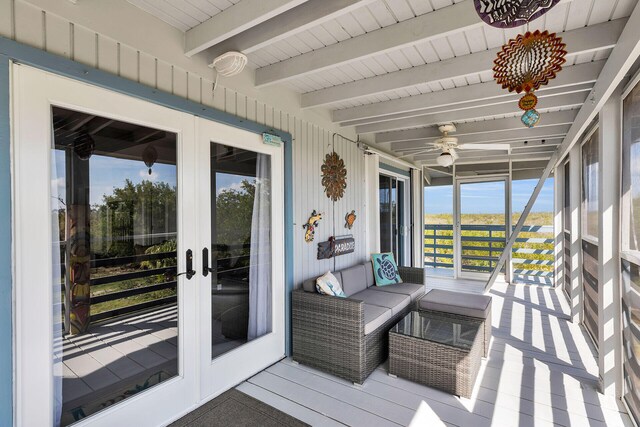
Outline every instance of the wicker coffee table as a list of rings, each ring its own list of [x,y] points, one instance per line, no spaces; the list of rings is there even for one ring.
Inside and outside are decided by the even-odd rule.
[[[389,331],[389,374],[437,388],[462,397],[470,397],[480,366],[483,349],[483,334],[479,332],[482,326],[482,321],[457,316],[428,312],[413,311],[408,314]]]

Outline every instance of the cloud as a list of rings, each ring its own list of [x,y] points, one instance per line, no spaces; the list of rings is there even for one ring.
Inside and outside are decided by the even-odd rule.
[[[236,182],[224,187],[219,187],[217,193],[218,195],[226,191],[243,191],[242,184],[242,182]]]
[[[159,174],[155,171],[152,168],[152,172],[150,175],[148,169],[142,169],[139,171],[139,175],[142,180],[146,180],[154,182],[158,180],[159,178]]]

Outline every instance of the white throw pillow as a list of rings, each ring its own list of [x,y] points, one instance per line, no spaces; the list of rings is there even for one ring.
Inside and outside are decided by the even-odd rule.
[[[316,279],[316,288],[318,293],[328,295],[342,297],[346,297],[346,296],[342,289],[340,284],[335,276],[329,271]]]

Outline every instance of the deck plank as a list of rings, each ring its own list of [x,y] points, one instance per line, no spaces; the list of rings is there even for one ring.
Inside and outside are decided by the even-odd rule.
[[[268,390],[255,385],[248,382],[244,382],[237,387],[238,390],[244,393],[260,400],[279,410],[284,412],[310,425],[320,427],[341,427],[345,425],[310,409],[272,392]]]
[[[328,414],[330,418],[351,426],[356,425],[365,425],[370,427],[379,426],[384,427],[401,425],[378,416],[372,413],[350,405],[342,401],[342,396],[331,397],[323,393],[304,386],[302,386],[265,371],[264,371],[249,379],[248,382],[271,391],[322,414]]]

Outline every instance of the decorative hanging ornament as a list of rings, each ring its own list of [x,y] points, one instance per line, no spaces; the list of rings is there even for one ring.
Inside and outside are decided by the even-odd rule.
[[[522,123],[529,128],[533,128],[539,121],[540,119],[540,115],[535,109],[532,109],[525,111],[521,118]]]
[[[567,53],[565,49],[566,45],[562,42],[562,38],[546,31],[542,32],[538,31],[518,35],[515,39],[511,39],[502,48],[494,62],[494,77],[498,84],[512,92],[531,92],[546,84],[562,70],[562,65],[566,61],[565,57]]]
[[[555,6],[560,0],[474,0],[474,4],[477,12],[481,19],[488,25],[499,28],[511,28],[524,25],[538,18],[543,15]]]
[[[335,202],[341,199],[344,195],[344,191],[347,186],[346,180],[347,178],[347,171],[344,162],[337,153],[333,152],[326,155],[324,163],[321,167],[322,177],[322,185],[324,186],[326,195]]]
[[[142,157],[145,164],[149,169],[148,170],[149,175],[153,174],[152,173],[152,167],[155,163],[157,161],[158,155],[157,151],[156,150],[153,146],[149,145],[143,150]]]
[[[95,141],[89,133],[85,132],[81,132],[79,136],[74,139],[73,146],[73,150],[80,160],[86,161],[90,159],[95,150]]]
[[[527,111],[535,108],[537,104],[538,101],[537,96],[530,92],[523,96],[519,101],[519,108],[525,111]]]

